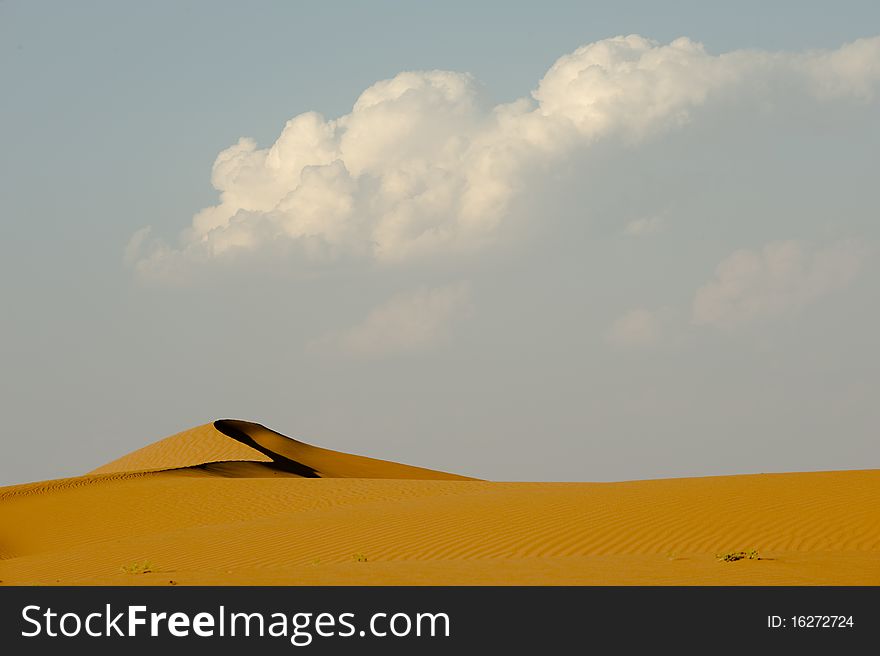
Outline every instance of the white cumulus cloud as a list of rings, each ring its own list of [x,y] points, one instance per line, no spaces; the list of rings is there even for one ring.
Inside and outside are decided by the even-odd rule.
[[[612,135],[631,143],[685,124],[702,105],[787,93],[819,103],[846,96],[858,99],[872,98],[880,81],[880,38],[863,39],[829,52],[779,53],[746,50],[714,55],[693,39],[679,38],[666,45],[633,34],[590,43],[560,58],[541,79],[532,94],[509,104],[492,105],[472,75],[446,71],[409,71],[366,88],[347,115],[331,119],[310,111],[290,119],[273,145],[262,148],[246,137],[217,155],[210,180],[219,193],[218,203],[197,212],[176,245],[145,237],[139,230],[128,250],[128,260],[139,273],[149,278],[174,278],[193,264],[229,260],[235,253],[295,253],[300,264],[332,263],[343,257],[382,263],[420,262],[424,257],[477,250],[491,243],[508,218],[519,194],[541,192],[542,173],[567,155]]]

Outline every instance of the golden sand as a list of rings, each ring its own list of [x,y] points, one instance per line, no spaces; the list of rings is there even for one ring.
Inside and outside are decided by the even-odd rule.
[[[731,476],[608,483],[511,483],[491,482],[316,448],[248,422],[220,421],[174,435],[80,477],[0,488],[0,580],[3,584],[130,585],[297,584],[320,585],[372,584],[433,585],[499,584],[770,585],[781,584],[880,585],[880,470]],[[726,563],[718,555],[755,550],[754,556]]]

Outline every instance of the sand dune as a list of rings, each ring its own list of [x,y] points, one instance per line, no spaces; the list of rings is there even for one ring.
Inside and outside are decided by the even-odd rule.
[[[150,445],[93,470],[91,474],[179,469],[189,467],[198,467],[212,474],[234,476],[286,475],[307,478],[395,478],[469,480],[467,477],[319,448],[285,436],[256,423],[237,420],[218,420],[177,434]]]
[[[10,584],[524,584],[880,584],[880,470],[736,476],[609,483],[496,483],[316,448],[249,422],[223,420],[180,433],[112,462],[82,477],[0,489],[0,581]],[[724,563],[717,554],[755,549],[759,557]],[[124,565],[149,562],[148,573],[125,573]]]

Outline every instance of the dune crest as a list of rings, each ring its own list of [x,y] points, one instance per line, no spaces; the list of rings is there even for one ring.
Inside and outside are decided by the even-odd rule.
[[[184,431],[147,446],[93,470],[90,474],[102,474],[145,471],[160,471],[197,468],[201,474],[240,478],[288,476],[307,478],[368,478],[434,480],[474,480],[464,476],[319,448],[286,436],[257,423],[240,420],[223,419]]]
[[[172,469],[196,466],[212,462],[229,461],[271,462],[271,458],[244,444],[239,441],[230,439],[215,427],[216,421],[186,430],[163,439],[130,453],[93,470],[88,474],[101,474]]]

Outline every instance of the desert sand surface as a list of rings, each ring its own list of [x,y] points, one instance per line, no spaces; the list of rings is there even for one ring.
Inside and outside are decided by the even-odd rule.
[[[0,580],[2,585],[484,585],[606,585],[880,585],[880,470],[749,475],[604,483],[520,483],[492,482],[317,448],[249,422],[222,420],[174,435],[78,477],[0,488]],[[747,556],[730,562],[717,557],[739,551]]]

